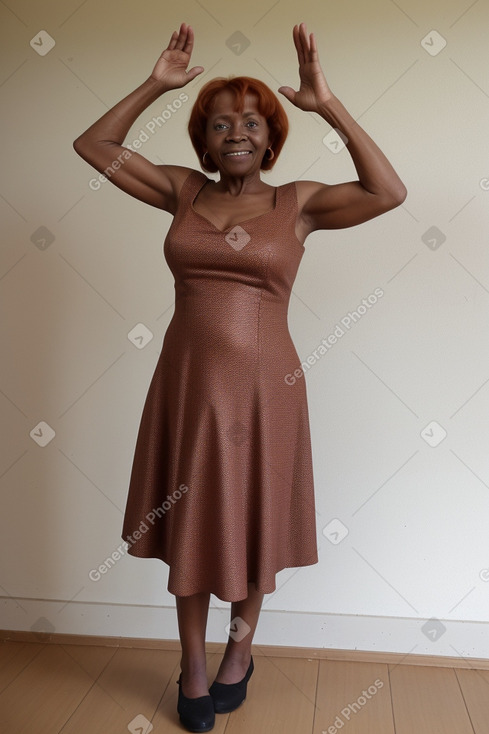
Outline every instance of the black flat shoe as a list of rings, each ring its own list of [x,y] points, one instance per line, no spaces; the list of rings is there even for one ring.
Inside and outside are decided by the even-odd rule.
[[[189,732],[208,732],[214,727],[215,721],[215,715],[213,701],[210,695],[203,696],[196,698],[188,698],[182,693],[181,682],[181,674],[177,682],[179,686],[179,691],[177,709],[182,724]]]
[[[247,684],[253,672],[254,668],[253,657],[251,657],[250,664],[248,669],[243,679],[237,683],[233,684],[225,684],[214,681],[209,690],[209,693],[212,698],[214,706],[215,713],[230,713],[240,706],[246,698],[247,688]]]

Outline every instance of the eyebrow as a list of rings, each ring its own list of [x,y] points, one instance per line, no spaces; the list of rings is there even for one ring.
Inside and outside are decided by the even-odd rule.
[[[221,118],[224,119],[230,119],[230,116],[226,114],[213,114],[212,116],[211,114],[211,119]],[[243,114],[244,117],[255,116],[259,115],[260,113],[256,111],[249,111],[244,113]]]

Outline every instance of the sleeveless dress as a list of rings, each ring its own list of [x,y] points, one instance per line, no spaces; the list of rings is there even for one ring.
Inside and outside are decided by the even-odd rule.
[[[175,307],[145,402],[137,436],[122,533],[129,555],[162,559],[169,567],[168,592],[182,596],[208,591],[225,602],[246,599],[251,581],[259,592],[270,593],[276,589],[275,574],[284,568],[306,566],[318,563],[311,442],[305,379],[298,371],[301,363],[289,333],[287,316],[290,294],[304,250],[295,235],[297,200],[294,181],[276,188],[274,209],[221,231],[192,207],[198,193],[209,179],[197,170],[191,172],[183,184],[178,207],[164,243],[164,256],[175,280]]]

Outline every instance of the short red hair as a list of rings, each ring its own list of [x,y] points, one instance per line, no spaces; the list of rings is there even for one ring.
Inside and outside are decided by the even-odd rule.
[[[207,122],[216,95],[223,90],[229,90],[234,94],[236,105],[236,111],[241,112],[243,109],[245,94],[254,94],[257,98],[257,105],[259,113],[266,119],[270,132],[271,146],[275,155],[272,160],[264,157],[260,170],[271,170],[279,155],[287,137],[289,125],[287,116],[279,100],[269,87],[261,81],[250,77],[242,76],[238,77],[219,77],[209,81],[201,89],[194,104],[189,118],[188,129],[192,144],[196,152],[203,169],[209,172],[216,172],[218,169],[211,159],[205,165],[202,160],[206,147],[206,132]]]

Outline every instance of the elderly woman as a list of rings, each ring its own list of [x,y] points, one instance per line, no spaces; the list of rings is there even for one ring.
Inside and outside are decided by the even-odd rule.
[[[317,563],[313,476],[306,390],[298,357],[287,328],[287,304],[308,235],[315,230],[348,227],[364,222],[401,204],[407,195],[405,187],[382,152],[330,90],[320,66],[314,35],[302,24],[294,27],[293,36],[299,62],[300,90],[280,86],[279,92],[301,110],[314,112],[335,128],[346,144],[358,174],[358,180],[334,185],[301,180],[275,187],[262,180],[261,173],[274,167],[289,130],[286,115],[276,96],[260,81],[246,77],[210,80],[201,90],[190,115],[189,133],[203,171],[219,173],[217,181],[196,170],[176,165],[155,165],[122,143],[139,114],[164,93],[183,87],[204,71],[199,65],[187,71],[193,47],[193,29],[185,23],[175,31],[148,79],[97,121],[73,143],[77,153],[125,192],[174,216],[164,244],[164,255],[175,279],[175,308],[144,405],[136,446],[122,534],[133,556],[158,558],[169,565],[168,590],[175,595],[182,654],[177,707],[182,725],[192,732],[211,730],[217,713],[231,712],[243,702],[253,667],[251,646],[264,595],[275,590],[275,574],[282,569]],[[207,688],[205,636],[210,594],[231,603],[228,643],[215,681]]]

